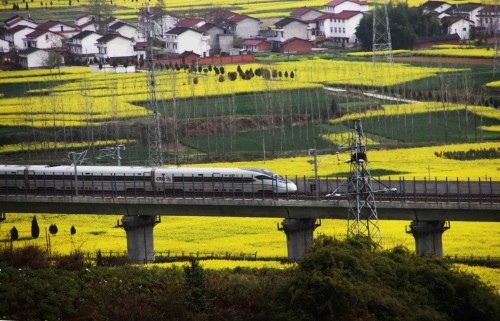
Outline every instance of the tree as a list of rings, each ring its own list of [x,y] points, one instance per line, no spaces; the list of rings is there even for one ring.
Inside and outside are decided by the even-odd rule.
[[[11,241],[15,241],[18,240],[19,236],[17,228],[15,226],[10,230],[11,240]]]
[[[40,233],[40,229],[35,215],[32,220],[31,229],[31,234],[32,238],[36,239],[38,238]]]
[[[103,33],[107,33],[108,26],[106,20],[112,16],[113,6],[106,0],[89,0],[88,11],[97,17],[97,21],[96,22],[98,26],[99,32]]]
[[[205,273],[203,269],[197,260],[191,260],[191,266],[184,266],[184,272],[185,278],[189,292],[188,303],[191,310],[195,312],[203,312],[209,309],[209,302],[207,297],[208,291]]]
[[[76,234],[76,229],[73,224],[70,229],[70,234],[72,235]]]
[[[56,235],[58,231],[58,229],[56,225],[57,224],[51,224],[49,227],[49,231],[52,235]]]
[[[390,2],[387,6],[390,28],[392,44],[392,49],[412,49],[415,42],[419,37],[424,37],[442,34],[438,19],[434,16],[424,12],[421,8],[415,7],[410,7],[405,3],[398,2],[397,4]],[[356,36],[360,41],[364,50],[372,50],[373,32],[372,33],[373,21],[373,13],[363,16],[356,30]],[[385,31],[381,29],[380,32]]]

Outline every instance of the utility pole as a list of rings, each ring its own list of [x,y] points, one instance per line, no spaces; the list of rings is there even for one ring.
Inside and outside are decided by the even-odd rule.
[[[152,19],[151,8],[147,4],[146,20],[143,27],[146,29],[147,42],[146,59],[149,63],[147,69],[147,74],[148,104],[147,102],[148,109],[152,111],[151,119],[149,119],[147,128],[148,136],[148,149],[149,153],[148,156],[150,165],[163,166],[163,158],[161,144],[162,139],[161,134],[160,118],[158,106],[156,87],[155,60],[154,37],[153,17]]]
[[[83,163],[86,159],[87,150],[78,153],[76,152],[69,152],[68,154],[68,158],[72,160],[72,164],[74,167],[74,171],[75,191],[75,196],[78,196],[78,178],[77,165]]]
[[[316,149],[309,149],[308,151],[308,155],[313,155],[314,159],[313,161],[312,161],[314,165],[315,179],[315,188],[316,200],[318,200],[320,199],[319,195],[319,191],[318,186],[319,186],[318,177],[317,155],[317,153]]]

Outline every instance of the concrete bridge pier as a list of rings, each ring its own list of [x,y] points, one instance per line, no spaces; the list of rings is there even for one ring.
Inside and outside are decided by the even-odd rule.
[[[442,235],[446,230],[450,228],[449,222],[441,221],[413,221],[410,225],[410,229],[405,231],[415,237],[416,251],[417,255],[428,256],[443,257]]]
[[[122,226],[125,230],[127,238],[127,244],[128,258],[137,263],[147,263],[154,262],[155,258],[154,246],[153,229],[156,224],[160,222],[156,220],[156,216],[147,216],[143,215],[136,216],[128,215],[124,215],[122,221]]]
[[[313,233],[316,227],[320,226],[322,223],[316,223],[316,219],[312,218],[294,219],[290,219],[286,218],[281,224],[281,228],[278,224],[278,230],[284,231],[286,235],[287,239],[288,259],[295,261],[299,260],[303,256],[307,249],[313,242]]]

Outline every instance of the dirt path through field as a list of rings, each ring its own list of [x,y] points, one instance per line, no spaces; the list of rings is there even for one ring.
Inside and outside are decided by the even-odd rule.
[[[392,60],[402,62],[415,62],[438,63],[442,63],[460,65],[474,64],[489,65],[493,65],[493,59],[483,58],[463,58],[441,57],[429,57],[418,56],[414,57],[394,57]]]

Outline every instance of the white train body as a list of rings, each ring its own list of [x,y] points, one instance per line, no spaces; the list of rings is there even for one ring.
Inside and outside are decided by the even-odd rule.
[[[53,191],[58,192],[63,191],[74,192],[76,183],[79,191],[97,193],[101,192],[138,193],[144,192],[161,193],[263,193],[293,193],[297,191],[297,186],[291,181],[265,169],[255,168],[220,168],[210,167],[204,168],[178,167],[172,168],[166,167],[102,166],[77,166],[75,174],[75,166],[59,166],[37,165],[28,166],[12,165],[0,165],[0,191],[7,191]]]

